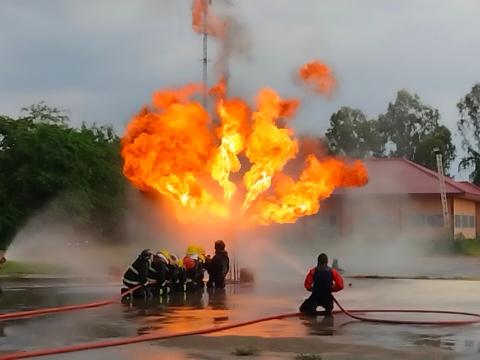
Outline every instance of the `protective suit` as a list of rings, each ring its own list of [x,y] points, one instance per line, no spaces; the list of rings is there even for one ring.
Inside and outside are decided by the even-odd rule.
[[[185,284],[187,279],[186,274],[185,268],[183,266],[183,262],[178,256],[174,254],[170,254],[169,260],[168,271],[169,277],[168,275],[169,286],[172,291],[186,291],[186,286]]]
[[[336,292],[341,291],[344,287],[343,279],[337,270],[328,267],[328,257],[324,254],[320,254],[317,262],[317,266],[309,270],[305,279],[304,284],[307,291],[311,291],[313,293],[304,301],[300,307],[300,312],[315,316],[317,307],[320,306],[325,309],[325,315],[330,316],[333,309],[333,301],[332,292]]]
[[[199,289],[203,289],[204,285],[203,279],[204,275],[204,263],[201,259],[199,252],[200,248],[192,245],[190,245],[187,249],[186,255],[183,259],[183,265],[185,269],[186,274],[186,278],[187,291],[194,291]]]
[[[226,275],[229,271],[229,259],[227,251],[225,251],[225,243],[221,240],[215,241],[215,254],[212,259],[207,258],[206,262],[205,267],[209,275],[209,280],[206,287],[225,288],[225,279]]]
[[[147,284],[148,286],[148,270],[151,264],[152,254],[149,249],[144,249],[141,253],[124,274],[123,280],[123,284],[129,289],[133,288],[139,285],[143,286],[135,291],[134,290],[133,297],[144,297],[148,295]],[[122,292],[124,291],[122,288]]]
[[[162,295],[167,292],[166,290],[166,286],[168,267],[168,261],[164,254],[157,252],[153,257],[152,263],[150,265],[147,278],[149,282],[149,287],[151,291],[154,296],[158,296]]]

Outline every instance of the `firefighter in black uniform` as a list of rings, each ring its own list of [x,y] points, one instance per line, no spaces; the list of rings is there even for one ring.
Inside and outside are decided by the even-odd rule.
[[[187,277],[185,268],[183,266],[183,260],[178,257],[178,256],[174,254],[170,254],[169,268],[171,280],[170,281],[171,290],[178,292],[186,292],[186,287]]]
[[[123,283],[129,290],[140,285],[142,286],[133,292],[133,298],[145,298],[149,296],[149,292],[147,288],[148,282],[148,270],[151,264],[152,254],[149,249],[144,249],[141,253],[133,263],[127,270],[124,275],[123,279]],[[126,289],[122,289],[122,293],[128,290]]]
[[[205,265],[205,267],[209,275],[209,280],[207,283],[207,288],[213,288],[213,287],[221,289],[225,288],[225,277],[229,270],[229,259],[227,251],[225,251],[225,243],[221,240],[217,240],[215,243],[215,254],[212,259],[207,258]]]
[[[166,289],[165,284],[166,284],[168,268],[168,260],[161,252],[157,252],[157,253],[153,255],[153,259],[151,264],[148,270],[148,274],[147,278],[149,282],[149,288],[151,292],[154,296],[159,296],[164,294]]]

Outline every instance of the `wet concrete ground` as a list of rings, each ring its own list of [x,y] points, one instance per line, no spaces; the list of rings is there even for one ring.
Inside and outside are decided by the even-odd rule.
[[[444,327],[369,324],[353,321],[343,315],[337,315],[331,324],[320,317],[313,320],[296,318],[274,321],[207,335],[182,338],[52,357],[60,359],[203,359],[236,358],[231,353],[238,347],[246,345],[259,351],[256,358],[264,359],[275,358],[293,359],[298,353],[314,353],[328,359],[480,359],[480,326]],[[198,329],[270,315],[295,311],[306,294],[302,288],[302,278],[282,282],[259,284],[252,286],[231,286],[222,292],[173,296],[162,304],[157,300],[130,307],[118,304],[105,307],[10,321],[0,323],[0,352],[61,346],[155,332],[167,333]],[[480,312],[480,282],[453,280],[411,280],[347,279],[347,289],[338,294],[338,299],[348,308],[417,308]],[[118,296],[119,288],[113,284],[90,286],[72,286],[50,287],[41,283],[30,282],[27,286],[21,283],[9,283],[0,297],[0,312],[7,312],[80,303]],[[420,319],[419,315],[411,316],[401,315],[405,319]],[[432,315],[420,315],[425,319],[432,319]],[[453,319],[450,315],[441,319]],[[377,317],[386,315],[373,314]]]

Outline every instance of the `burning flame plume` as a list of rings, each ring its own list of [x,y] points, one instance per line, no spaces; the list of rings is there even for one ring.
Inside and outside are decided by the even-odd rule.
[[[209,9],[208,0],[194,0],[192,6],[192,27],[195,32],[200,34],[205,31],[208,35],[213,36],[219,38],[223,38],[225,34],[226,23],[222,20],[210,12]],[[204,27],[204,22],[205,24],[205,30]]]
[[[227,210],[224,204],[218,203],[201,182],[205,167],[211,156],[214,145],[214,140],[208,127],[209,115],[198,102],[191,102],[186,98],[201,87],[193,85],[177,90],[156,92],[153,96],[153,107],[144,109],[131,121],[122,140],[122,147],[121,154],[124,160],[123,172],[133,185],[145,192],[158,192],[171,200],[178,208],[198,212],[207,211],[218,217],[227,217]]]
[[[331,157],[317,158],[313,153],[307,156],[304,168],[297,181],[281,172],[285,165],[298,154],[298,143],[291,128],[280,124],[281,120],[292,118],[299,104],[298,100],[284,100],[272,89],[261,89],[257,97],[256,107],[253,112],[244,100],[237,98],[224,98],[225,90],[214,92],[216,99],[216,111],[220,123],[215,127],[208,113],[193,96],[204,90],[200,85],[189,85],[179,89],[159,91],[153,94],[152,105],[141,110],[129,124],[123,137],[121,154],[124,160],[123,172],[133,185],[145,192],[151,192],[163,195],[173,207],[178,219],[185,221],[228,220],[237,219],[242,216],[246,223],[262,224],[279,223],[293,223],[300,217],[317,213],[320,208],[320,201],[330,196],[336,187],[363,186],[368,180],[366,169],[360,161],[351,163]],[[241,155],[250,163],[243,175],[243,183],[230,180],[231,174],[240,171],[242,166]],[[241,188],[241,205],[235,199],[234,195]],[[227,84],[216,84],[217,89]]]
[[[364,186],[369,178],[361,161],[350,162],[340,159],[312,154],[306,155],[304,167],[297,180],[283,173],[285,165],[296,156],[299,150],[299,142],[295,139],[293,129],[286,124],[294,116],[300,103],[295,99],[282,99],[274,90],[267,88],[259,90],[254,110],[241,98],[228,98],[226,77],[224,73],[217,84],[208,90],[197,84],[191,84],[178,89],[168,89],[154,92],[151,106],[145,106],[130,122],[121,141],[121,155],[124,161],[123,173],[135,187],[144,192],[161,195],[172,207],[178,219],[185,222],[204,222],[234,221],[238,224],[240,218],[246,224],[294,223],[299,217],[313,215],[320,210],[320,201],[328,198],[337,187]],[[226,22],[210,13],[207,0],[194,0],[192,8],[192,27],[198,33],[206,32],[221,40],[226,33]],[[332,92],[336,82],[330,69],[319,61],[312,61],[299,68],[299,76],[318,93],[328,97]],[[215,100],[215,111],[217,119],[212,119],[206,110],[195,97],[207,91]]]
[[[336,85],[336,81],[333,75],[331,70],[328,66],[324,64],[319,61],[312,61],[305,64],[299,69],[298,73],[300,78],[316,92],[327,97],[331,95]]]
[[[248,126],[250,114],[250,110],[244,102],[238,99],[228,100],[223,99],[226,83],[222,80],[210,90],[210,93],[220,94],[220,98],[217,101],[216,109],[218,117],[221,119],[221,125],[218,131],[220,139],[220,144],[214,153],[211,168],[211,177],[218,182],[224,191],[224,196],[227,200],[231,199],[237,188],[235,184],[229,180],[230,173],[239,171],[241,167],[238,157],[239,153],[244,150],[247,136],[249,130]]]
[[[299,217],[312,215],[318,212],[320,207],[319,201],[328,198],[336,187],[359,186],[365,184],[368,178],[365,168],[359,160],[350,165],[338,159],[330,158],[319,160],[315,155],[311,154],[307,157],[305,168],[300,176],[299,181],[295,182],[291,177],[281,174],[274,185],[275,195],[259,201],[256,207],[256,222],[264,224],[269,224],[273,222],[284,223],[294,223]]]
[[[295,101],[283,101],[272,89],[265,89],[260,92],[257,101],[258,110],[254,112],[252,118],[253,122],[252,127],[252,132],[247,143],[246,154],[252,165],[250,169],[245,173],[244,182],[247,192],[241,209],[243,213],[247,210],[255,199],[262,193],[270,188],[273,175],[283,169],[288,160],[294,158],[298,150],[298,145],[297,141],[293,139],[293,133],[291,129],[277,127],[275,123],[282,115],[293,115],[292,109],[299,103]]]

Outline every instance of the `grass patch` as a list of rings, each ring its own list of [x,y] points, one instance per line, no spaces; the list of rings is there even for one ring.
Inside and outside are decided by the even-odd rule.
[[[253,356],[259,353],[258,349],[256,349],[250,346],[240,346],[236,348],[235,349],[232,353],[235,356]]]
[[[322,360],[322,358],[320,355],[314,354],[305,354],[301,353],[296,355],[295,360]]]
[[[65,274],[66,269],[58,265],[49,264],[45,263],[34,262],[12,261],[7,261],[4,265],[0,267],[0,275],[16,275],[39,274],[50,274],[48,275],[57,274]]]

